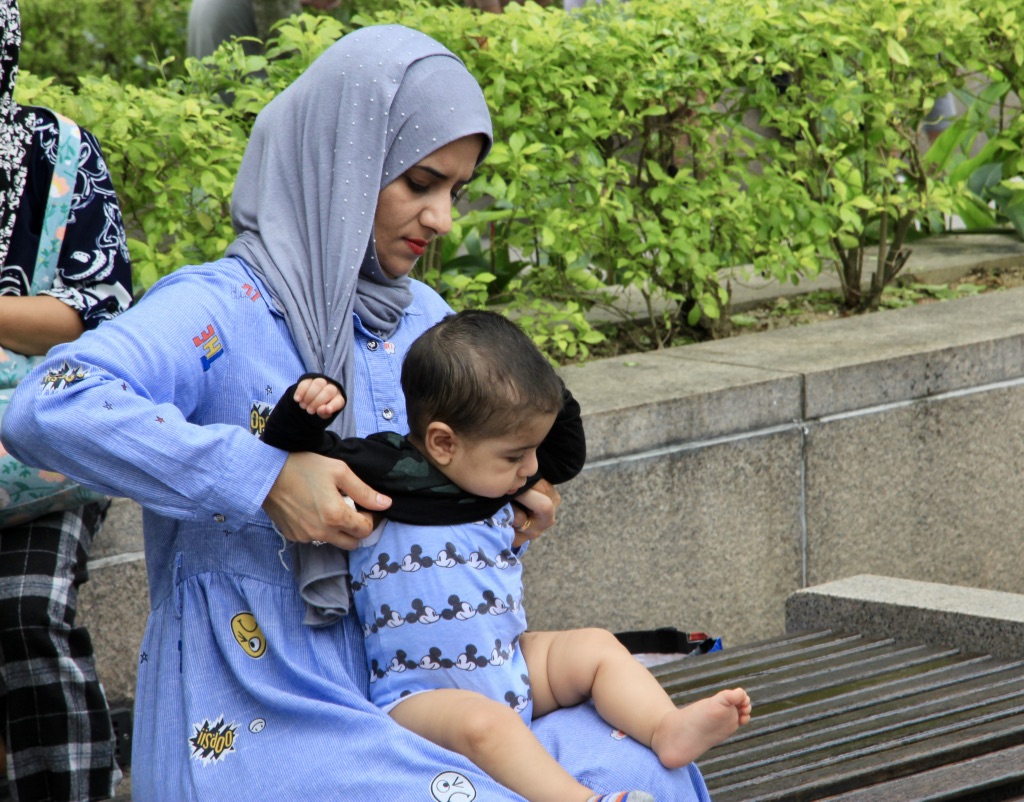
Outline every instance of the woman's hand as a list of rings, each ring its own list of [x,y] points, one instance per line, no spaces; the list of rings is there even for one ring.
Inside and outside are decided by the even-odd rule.
[[[375,491],[358,478],[343,461],[308,452],[290,453],[281,471],[262,505],[265,511],[286,539],[295,542],[314,542],[327,543],[349,551],[354,548],[374,529],[373,511],[387,510],[391,503],[391,499]],[[365,511],[358,511],[348,504],[350,499]]]
[[[516,534],[512,547],[518,547],[540,535],[555,523],[557,509],[561,502],[561,496],[557,489],[547,480],[541,479],[529,489],[517,496],[513,502],[514,517],[513,524]]]

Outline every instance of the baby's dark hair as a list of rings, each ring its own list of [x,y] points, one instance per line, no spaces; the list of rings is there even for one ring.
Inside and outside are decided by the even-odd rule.
[[[419,336],[410,348],[403,365],[401,380],[406,402],[411,434],[422,439],[430,422],[437,421],[445,423],[462,436],[472,439],[499,437],[514,431],[533,415],[559,413],[562,403],[562,382],[553,367],[518,325],[498,313],[479,310],[465,310],[443,319]]]

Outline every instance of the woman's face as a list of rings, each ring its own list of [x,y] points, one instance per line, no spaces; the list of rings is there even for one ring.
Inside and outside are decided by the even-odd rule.
[[[385,274],[391,278],[400,278],[408,274],[431,240],[450,232],[452,219],[451,211],[458,194],[471,177],[485,140],[480,135],[472,135],[451,142],[423,158],[379,193],[374,226],[375,245],[378,261]]]

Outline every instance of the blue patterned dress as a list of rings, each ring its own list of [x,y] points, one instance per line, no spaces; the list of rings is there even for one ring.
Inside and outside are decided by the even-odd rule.
[[[47,362],[19,386],[10,414],[12,451],[25,452],[95,487],[137,499],[145,508],[145,547],[152,607],[139,656],[131,786],[136,799],[156,802],[327,800],[457,802],[520,800],[467,761],[406,731],[369,701],[363,632],[355,614],[323,627],[304,626],[305,605],[296,588],[292,545],[284,545],[260,506],[288,455],[258,439],[273,402],[305,371],[285,323],[248,267],[234,258],[178,270],[154,286],[135,307],[74,342],[51,351]],[[617,737],[588,704],[543,717],[532,725],[540,741],[574,776],[595,789],[647,789],[661,802],[703,802],[708,797],[697,767],[665,771],[647,747]],[[355,405],[359,434],[407,428],[399,377],[402,360],[412,340],[449,310],[436,293],[413,281],[414,299],[394,335],[381,339],[355,321],[355,375],[349,402]]]

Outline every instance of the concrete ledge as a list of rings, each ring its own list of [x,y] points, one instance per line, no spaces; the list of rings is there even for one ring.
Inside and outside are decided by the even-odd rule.
[[[1024,593],[1024,556],[1019,547],[1019,524],[1024,508],[1019,489],[1024,465],[1024,288],[998,293],[590,363],[562,370],[584,411],[589,453],[584,474],[561,490],[565,500],[557,529],[534,544],[526,563],[527,604],[533,626],[541,628],[584,626],[639,628],[669,626],[715,633],[733,646],[784,632],[784,600],[797,589],[863,573]]]
[[[587,434],[588,464],[615,457],[750,431],[790,424],[801,417],[803,385],[799,374],[731,363],[691,360],[686,352],[695,345],[613,359],[599,360],[560,371],[582,406]]]
[[[802,418],[815,419],[876,406],[926,397],[1020,376],[1024,367],[1024,298],[1018,289],[949,301],[802,326],[676,348],[682,358],[801,375],[804,381]]]
[[[872,575],[858,575],[798,591],[789,596],[785,605],[786,631],[823,630],[858,633],[954,647],[968,653],[985,653],[1004,658],[1024,659],[1024,595],[1013,593]]]

